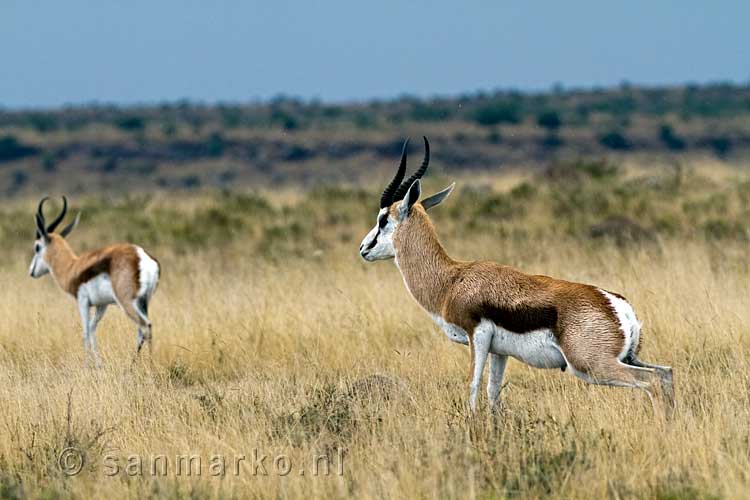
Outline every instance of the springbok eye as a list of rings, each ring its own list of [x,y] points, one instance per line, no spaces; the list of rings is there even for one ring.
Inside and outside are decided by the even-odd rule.
[[[34,252],[38,254],[41,249],[41,245],[39,243],[35,243],[34,248]]]
[[[379,220],[379,228],[384,228],[387,224],[388,219],[387,215],[383,215]]]

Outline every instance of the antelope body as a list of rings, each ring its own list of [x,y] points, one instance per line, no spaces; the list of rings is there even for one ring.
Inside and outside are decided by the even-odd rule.
[[[406,144],[396,176],[383,193],[377,223],[360,245],[360,254],[367,261],[394,258],[409,291],[452,341],[470,346],[472,356],[470,406],[475,411],[480,382],[486,361],[489,356],[488,396],[492,409],[497,405],[506,363],[509,356],[535,367],[569,369],[576,376],[590,383],[645,389],[653,403],[652,391],[659,390],[671,409],[674,404],[672,368],[644,363],[637,358],[641,326],[631,306],[624,297],[591,285],[576,283],[539,275],[528,275],[512,267],[487,261],[467,262],[454,260],[445,251],[426,211],[445,200],[456,184],[419,202],[421,191],[420,180],[429,165],[429,143],[425,137],[425,158],[421,167],[411,178],[402,183],[406,164]]]
[[[63,197],[63,210],[53,222],[46,227],[42,210],[46,197],[40,203],[36,217],[37,239],[34,246],[34,254],[29,271],[31,277],[38,278],[50,272],[62,290],[76,298],[83,325],[84,350],[87,362],[90,351],[96,365],[101,363],[97,352],[95,334],[97,326],[110,304],[117,304],[137,326],[138,336],[136,356],[146,341],[151,347],[152,325],[148,317],[148,305],[157,287],[160,274],[160,267],[157,261],[140,247],[129,243],[116,244],[78,255],[71,248],[65,238],[78,224],[80,215],[58,234],[53,232],[64,218],[67,210],[67,199]],[[95,313],[91,317],[92,306]]]

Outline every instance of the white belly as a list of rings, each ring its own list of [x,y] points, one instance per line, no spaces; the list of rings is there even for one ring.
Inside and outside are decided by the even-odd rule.
[[[552,331],[548,329],[542,329],[519,334],[500,328],[487,319],[481,321],[477,328],[493,330],[490,352],[497,354],[511,356],[531,366],[539,368],[565,368],[567,364],[562,354]],[[451,341],[466,345],[470,344],[465,330],[454,324],[447,322],[441,316],[433,315],[433,319],[440,327]]]
[[[531,366],[538,368],[564,368],[567,364],[562,354],[552,331],[548,329],[542,329],[518,334],[493,325],[495,329],[490,349],[493,353],[511,356]]]
[[[80,285],[78,292],[79,297],[84,296],[88,299],[89,303],[93,306],[111,304],[115,303],[115,299],[110,276],[106,273],[102,273],[87,282]]]

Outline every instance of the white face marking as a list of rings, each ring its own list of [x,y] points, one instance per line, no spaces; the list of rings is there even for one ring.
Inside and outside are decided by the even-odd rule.
[[[140,285],[138,293],[139,298],[144,296],[150,298],[156,288],[159,277],[159,267],[157,262],[152,258],[140,247],[135,247],[139,258],[139,283]]]
[[[392,237],[398,222],[389,215],[389,209],[387,206],[379,211],[375,226],[366,236],[363,240],[360,246],[360,254],[365,260],[370,261],[382,260],[392,258],[396,255],[393,246]]]
[[[30,264],[29,273],[32,278],[38,278],[44,276],[51,271],[44,258],[46,251],[46,243],[44,238],[38,238],[34,244],[34,255]]]
[[[632,307],[628,302],[604,290],[598,289],[609,301],[615,312],[622,332],[625,340],[623,348],[618,358],[622,361],[631,351],[636,352],[639,343],[641,324],[638,320]]]
[[[78,297],[79,301],[83,298],[87,299],[89,304],[93,306],[112,304],[116,302],[110,277],[108,273],[102,273],[79,286],[78,293]]]

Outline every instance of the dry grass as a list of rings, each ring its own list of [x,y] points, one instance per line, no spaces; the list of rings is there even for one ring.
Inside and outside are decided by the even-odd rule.
[[[493,258],[535,272],[597,284],[621,292],[631,300],[644,324],[642,358],[674,366],[679,409],[673,422],[655,420],[645,395],[627,390],[587,386],[565,372],[535,370],[512,361],[506,374],[503,413],[494,418],[483,408],[474,419],[466,411],[468,350],[448,341],[409,297],[392,262],[365,264],[356,255],[358,240],[334,239],[312,255],[265,258],[249,235],[216,246],[175,249],[165,242],[153,249],[164,265],[164,277],[152,306],[156,349],[151,367],[146,359],[131,367],[136,333],[121,312],[111,309],[99,328],[98,340],[105,364],[102,369],[85,369],[79,323],[73,299],[62,295],[49,277],[36,282],[25,275],[29,251],[15,246],[0,273],[0,438],[0,497],[89,498],[275,497],[446,498],[747,498],[750,488],[750,250],[743,240],[712,241],[685,237],[664,238],[657,245],[622,249],[563,235],[510,238],[511,230],[458,239],[445,206],[435,216],[443,219],[442,237],[453,256]],[[86,452],[86,465],[77,477],[66,477],[56,464],[59,453],[70,445]],[[175,456],[196,454],[202,458],[202,477],[176,475]],[[311,476],[314,455],[331,456],[330,475]],[[151,475],[151,458],[164,454],[171,462],[166,477]],[[292,473],[280,478],[272,459],[281,453],[292,459]],[[228,460],[225,477],[211,477],[211,456],[222,455]],[[267,476],[253,475],[253,450],[266,455]],[[356,214],[346,227],[363,235],[370,227]],[[72,244],[79,249],[95,239],[86,227]],[[143,459],[143,472],[125,466],[133,455]],[[234,456],[248,457],[235,475]],[[110,478],[112,459],[117,456],[120,471]],[[343,454],[343,475],[338,474],[339,453]],[[369,221],[375,211],[362,209]],[[533,210],[528,221],[542,218]]]

